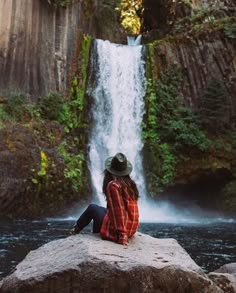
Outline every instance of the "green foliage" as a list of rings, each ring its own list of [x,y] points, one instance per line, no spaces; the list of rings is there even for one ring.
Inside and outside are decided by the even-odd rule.
[[[234,39],[235,41],[236,37],[236,23],[234,22],[235,23],[231,22],[233,23],[229,23],[225,26],[224,30],[225,34],[229,39]]]
[[[76,154],[72,152],[71,153],[72,146],[68,144],[66,140],[64,140],[60,145],[58,151],[59,149],[59,153],[63,156],[66,166],[64,173],[65,178],[67,178],[72,184],[72,188],[76,191],[80,190],[82,188],[83,180],[83,173],[82,173],[84,161],[85,161],[84,155],[81,151]],[[75,148],[78,142],[78,138],[74,138],[72,144]]]
[[[148,128],[147,135],[152,130],[152,137],[155,133],[159,133],[161,141],[164,141],[170,143],[176,151],[187,147],[193,147],[201,151],[207,150],[209,146],[209,142],[204,133],[199,128],[195,120],[192,110],[184,105],[182,97],[178,95],[182,81],[182,77],[181,73],[176,65],[173,65],[169,70],[161,75],[155,86],[147,91],[148,99],[152,101],[148,106],[148,116],[147,121],[152,120],[152,123],[148,122]]]
[[[192,10],[192,15],[180,18],[174,23],[172,30],[172,34],[180,33],[186,35],[194,35],[202,33],[207,31],[209,32],[217,30],[223,30],[228,38],[234,39],[235,33],[235,22],[236,18],[233,16],[226,16],[228,13],[227,9],[223,3],[218,2],[213,5],[202,5]]]
[[[160,156],[162,160],[162,167],[161,172],[163,175],[161,178],[161,184],[162,186],[166,186],[171,183],[174,177],[175,171],[175,166],[177,161],[172,149],[170,145],[166,143],[162,143],[159,147],[160,151]]]
[[[40,164],[40,169],[37,174],[39,176],[46,176],[47,174],[48,165],[49,165],[47,156],[45,152],[43,151],[41,151],[40,154],[40,159],[41,157]]]
[[[146,93],[146,103],[147,107],[146,116],[146,120],[143,124],[143,137],[144,139],[149,141],[150,145],[154,144],[154,145],[159,142],[159,135],[157,131],[158,126],[157,122],[156,111],[156,93],[152,84],[152,80],[148,78],[147,82]]]
[[[210,141],[205,134],[196,123],[194,114],[191,109],[184,105],[183,100],[179,95],[180,88],[182,84],[182,75],[177,65],[173,64],[167,71],[161,74],[157,82],[154,85],[151,79],[147,79],[146,98],[146,114],[143,126],[143,137],[149,149],[150,154],[148,155],[160,166],[156,167],[152,167],[152,173],[159,175],[155,179],[155,189],[161,191],[162,187],[170,185],[175,175],[175,170],[179,155],[184,152],[200,152],[207,151],[210,145]]]
[[[86,105],[85,100],[85,94],[87,78],[87,70],[89,62],[90,50],[91,43],[92,39],[88,36],[84,36],[82,44],[81,61],[80,60],[81,69],[80,76],[75,76],[72,82],[70,92],[69,100],[64,104],[61,112],[59,121],[64,124],[67,132],[73,129],[78,127],[82,128],[86,126],[84,121],[85,109]]]
[[[41,97],[38,103],[39,110],[42,117],[42,118],[50,120],[59,120],[62,111],[63,105],[63,96],[61,93],[55,92],[51,92],[53,93],[49,93],[47,96]]]
[[[4,106],[2,105],[0,105],[0,121],[2,122],[6,122],[4,121],[9,120],[9,116],[8,115],[4,109]]]
[[[63,105],[62,109],[60,112],[60,117],[59,121],[65,125],[66,132],[68,132],[73,129],[82,126],[82,117],[84,109],[84,90],[78,86],[78,81],[77,77],[75,77],[72,83],[70,95],[70,101],[69,101]]]
[[[40,168],[38,172],[36,173],[34,178],[32,178],[32,181],[33,183],[38,185],[38,191],[40,190],[41,186],[42,180],[46,180],[46,182],[48,178],[47,174],[49,166],[49,161],[45,152],[41,150],[40,153]],[[31,170],[34,171],[36,170]]]
[[[120,11],[120,21],[122,26],[126,32],[128,34],[133,35],[137,35],[140,33],[142,24],[143,4],[143,0],[121,0],[120,8],[116,8],[116,10]]]
[[[223,133],[229,129],[230,125],[231,111],[230,112],[231,105],[231,101],[230,97],[227,92],[223,82],[218,80],[211,80],[208,85],[202,97],[199,102],[198,112],[200,123],[209,131],[213,133]]]
[[[26,99],[25,95],[22,92],[15,90],[11,92],[10,93],[5,104],[4,104],[2,109],[3,109],[8,116],[16,120],[20,120],[24,114],[26,110]]]
[[[232,22],[227,23],[224,27],[224,32],[226,36],[232,43],[235,49],[236,47],[236,16],[233,20],[232,18]]]

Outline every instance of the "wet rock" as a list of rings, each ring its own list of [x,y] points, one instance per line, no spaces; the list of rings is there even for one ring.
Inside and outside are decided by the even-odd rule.
[[[223,273],[211,273],[207,275],[209,276],[209,278],[220,288],[221,288],[224,293],[235,293],[236,291],[236,281],[235,276],[234,278],[231,274]]]
[[[236,263],[229,263],[231,264],[227,264],[222,266],[214,272],[221,273],[228,273],[234,275],[236,278]]]
[[[227,264],[221,267],[215,271],[209,274],[208,273],[209,278],[215,282],[222,290],[223,292],[228,293],[236,293],[236,263],[229,263],[231,264]]]
[[[2,284],[1,293],[25,293],[58,292],[62,293],[67,292],[110,292],[114,293],[123,292],[139,293],[143,292],[168,293],[181,293],[186,292],[197,293],[201,292],[208,293],[219,293],[223,291],[216,286],[203,272],[180,245],[173,239],[157,239],[147,235],[137,233],[134,238],[130,241],[129,246],[124,246],[108,241],[102,241],[98,235],[90,234],[81,234],[64,239],[53,241],[28,254],[24,260],[18,265],[13,273],[4,279]]]

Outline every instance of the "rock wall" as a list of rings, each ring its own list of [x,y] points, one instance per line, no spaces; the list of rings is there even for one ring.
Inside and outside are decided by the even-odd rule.
[[[182,94],[187,104],[192,107],[196,106],[197,101],[202,95],[209,81],[215,79],[224,81],[232,98],[232,116],[236,116],[236,51],[231,41],[230,42],[220,30],[215,32],[207,32],[197,36],[185,37],[179,36],[157,42],[154,46],[153,66],[154,76],[157,76],[161,72],[172,64],[175,63],[179,65],[184,76],[184,84],[182,90]]]
[[[0,0],[0,93],[7,89],[18,88],[27,94],[29,99],[36,99],[39,95],[44,95],[51,91],[65,91],[68,81],[68,74],[72,60],[74,51],[76,44],[76,34],[79,29],[97,38],[109,39],[115,41],[120,42],[125,39],[117,20],[117,15],[113,13],[118,1],[105,0],[101,1],[85,0],[87,1],[74,1],[73,4],[65,8],[58,8],[50,4],[45,0]]]
[[[148,193],[153,195],[160,194],[157,186],[165,185],[163,189],[163,199],[173,200],[175,204],[180,202],[181,195],[187,201],[196,200],[202,208],[206,208],[207,202],[202,200],[200,193],[209,201],[209,208],[235,216],[235,207],[236,191],[234,186],[235,170],[235,145],[234,138],[236,126],[236,68],[235,17],[236,5],[235,1],[192,1],[177,1],[172,3],[161,1],[145,0],[144,2],[148,8],[144,17],[144,26],[147,25],[143,40],[147,43],[147,76],[149,80],[146,98],[146,113],[144,119],[148,126],[144,131],[148,138],[144,148],[144,161]],[[225,94],[219,104],[223,108],[228,102],[227,123],[223,130],[218,129],[217,122],[210,128],[203,121],[204,117],[199,114],[201,110],[201,103],[206,96],[206,91],[213,80],[217,80],[226,87]],[[172,74],[167,83],[163,83],[162,74],[171,71],[172,66],[179,68],[181,79],[177,92],[165,90],[175,88],[176,74]],[[175,96],[179,101],[177,108],[183,106],[191,112],[191,117],[186,114],[175,115],[168,101],[172,100]],[[211,100],[215,112],[217,101],[217,93]],[[223,120],[224,113],[217,117],[218,121]],[[150,165],[149,161],[156,161],[156,166]],[[220,94],[220,88],[215,87],[215,92]],[[195,137],[193,143],[190,147],[191,137]],[[193,121],[190,123],[186,122],[189,117]],[[154,18],[156,12],[161,18]],[[195,135],[195,129],[202,131]],[[202,148],[207,141],[208,147]],[[166,154],[162,151],[165,147]],[[201,141],[200,137],[206,137]],[[191,123],[194,127],[190,127]]]

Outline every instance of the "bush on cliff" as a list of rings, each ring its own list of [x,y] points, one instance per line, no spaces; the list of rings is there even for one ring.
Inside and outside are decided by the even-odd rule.
[[[184,105],[183,98],[178,94],[183,81],[181,72],[177,65],[173,64],[170,68],[161,74],[155,85],[151,79],[147,81],[146,101],[147,109],[144,121],[143,134],[145,141],[145,148],[147,151],[147,159],[151,161],[156,161],[155,165],[147,170],[148,174],[149,186],[157,192],[161,191],[164,187],[170,185],[173,181],[175,175],[177,163],[181,154],[188,153],[204,152],[208,150],[210,146],[210,142],[205,133],[199,127],[196,122],[194,113],[191,109]]]
[[[61,111],[62,113],[64,99],[62,94],[57,92],[52,92],[47,95],[48,96],[41,97],[38,103],[39,110],[42,117],[42,118],[50,120],[58,120],[60,119]]]
[[[223,133],[230,129],[231,125],[230,121],[231,115],[231,101],[230,97],[227,92],[225,87],[224,82],[214,79],[209,82],[209,83],[202,97],[199,101],[199,106],[197,112],[199,116],[199,121],[202,126],[210,132],[215,134],[219,133]]]
[[[23,116],[24,114],[27,110],[26,99],[25,95],[21,92],[17,90],[12,90],[14,91],[10,91],[7,95],[7,100],[5,104],[3,105],[3,109],[7,114],[9,118],[16,120],[20,120]]]

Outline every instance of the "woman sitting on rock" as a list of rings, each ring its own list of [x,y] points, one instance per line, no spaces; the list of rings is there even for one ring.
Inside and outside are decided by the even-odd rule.
[[[138,200],[139,195],[137,187],[134,181],[129,176],[132,170],[132,165],[127,159],[125,155],[121,153],[118,153],[113,157],[106,158],[103,185],[103,190],[107,203],[107,208],[102,207],[91,203],[77,221],[72,232],[74,234],[78,233],[93,220],[93,233],[100,233],[102,238],[113,241],[123,245],[128,245],[128,239],[132,237],[138,229],[139,223],[139,213],[137,200]]]

